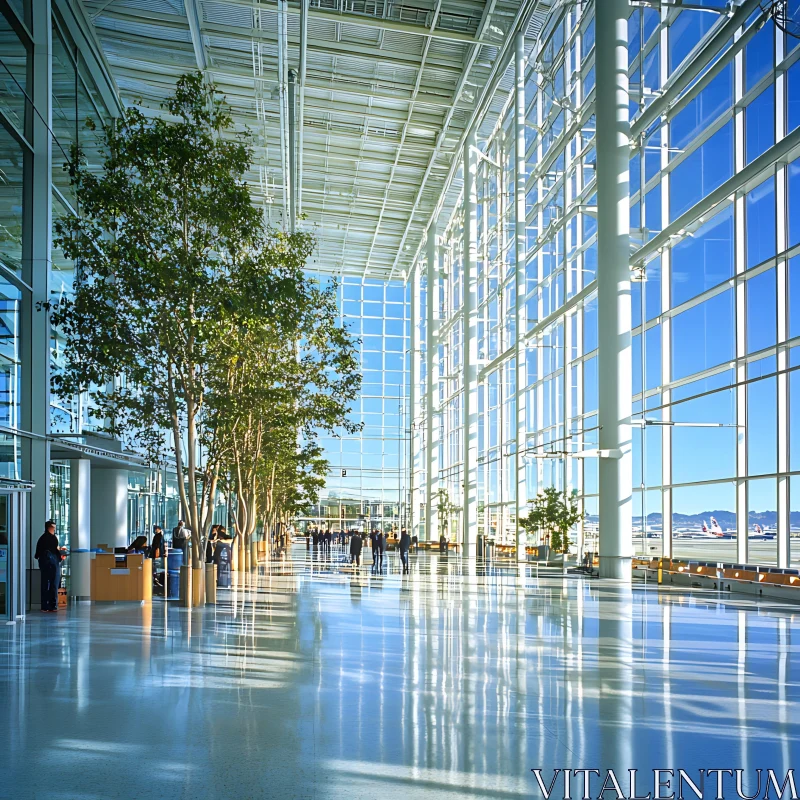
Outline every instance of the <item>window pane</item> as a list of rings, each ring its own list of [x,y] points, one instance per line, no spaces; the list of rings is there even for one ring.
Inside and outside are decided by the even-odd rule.
[[[2,80],[0,80],[0,107],[10,120],[20,131],[24,132],[25,101],[27,66],[27,50],[4,15],[0,12],[0,51],[4,67],[0,67],[2,71]]]
[[[732,290],[727,290],[676,316],[673,320],[673,360],[672,375],[673,379],[679,379],[731,360],[734,356],[733,294]]]
[[[670,221],[675,219],[732,176],[733,168],[733,122],[728,122],[708,140],[673,170],[670,185]]]
[[[759,264],[776,254],[776,231],[774,178],[770,178],[749,192],[746,197],[747,243],[747,266],[751,267]]]
[[[775,268],[771,269],[747,281],[746,285],[747,303],[747,352],[751,353],[775,345],[777,336],[777,316],[776,279]]]
[[[673,489],[673,555],[677,558],[716,561],[731,563],[736,562],[736,521],[735,488],[733,483],[717,483],[677,488]],[[709,531],[720,531],[717,536],[702,536],[704,527]]]
[[[769,565],[775,565],[777,561],[777,482],[775,478],[748,481],[748,562]]]
[[[771,85],[749,103],[745,110],[746,140],[746,162],[750,163],[775,143],[775,130],[774,85]]]
[[[752,475],[774,473],[777,469],[777,383],[775,377],[752,382],[747,387],[748,408],[747,419],[748,455],[748,474]]]
[[[731,205],[711,219],[692,236],[682,240],[672,247],[672,305],[678,305],[732,277],[734,270],[734,239],[733,206]]]
[[[22,251],[23,161],[23,154],[20,147],[1,125],[0,127],[0,260],[10,269],[17,271],[21,269]]]

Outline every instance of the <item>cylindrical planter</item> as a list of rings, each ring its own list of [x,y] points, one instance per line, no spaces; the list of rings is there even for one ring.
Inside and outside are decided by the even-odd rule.
[[[179,604],[183,607],[192,608],[192,571],[190,566],[182,565],[180,568],[180,587]]]
[[[238,539],[236,539],[231,542],[231,567],[232,571],[239,571],[239,552]]]
[[[205,577],[206,603],[212,604],[216,604],[217,572],[217,566],[214,564],[205,564]]]
[[[192,568],[192,606],[201,606],[205,605],[205,582],[204,577],[205,571],[204,565],[199,568]]]
[[[244,548],[244,559],[245,571],[249,571],[252,569],[251,552],[250,548],[245,544],[243,550]]]

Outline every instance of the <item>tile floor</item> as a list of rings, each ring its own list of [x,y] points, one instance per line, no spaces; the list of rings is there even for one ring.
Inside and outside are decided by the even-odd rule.
[[[472,568],[424,554],[412,560],[412,575],[402,577],[393,559],[385,576],[351,575],[338,561],[310,563],[304,548],[298,546],[245,586],[220,593],[218,606],[189,611],[157,600],[152,606],[81,604],[57,615],[31,614],[25,624],[0,629],[0,798],[404,798],[519,798],[540,796],[531,769],[580,768],[607,770],[682,768],[697,779],[699,768],[741,768],[753,795],[756,768],[783,771],[800,764],[800,608],[711,593],[621,587],[552,573],[521,577],[512,569],[490,569],[477,576]],[[581,779],[573,777],[573,798],[581,795]],[[652,774],[641,791],[652,791]]]

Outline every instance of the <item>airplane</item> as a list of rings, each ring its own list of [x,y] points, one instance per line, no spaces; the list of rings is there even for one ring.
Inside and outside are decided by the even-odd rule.
[[[776,535],[776,531],[764,531],[760,525],[756,523],[754,526],[754,534],[749,535],[748,539],[755,540],[774,540]]]
[[[703,533],[712,537],[717,538],[731,539],[735,537],[735,532],[727,532],[722,530],[716,518],[712,516],[711,518],[711,528],[709,529],[704,519],[703,521],[702,528]]]

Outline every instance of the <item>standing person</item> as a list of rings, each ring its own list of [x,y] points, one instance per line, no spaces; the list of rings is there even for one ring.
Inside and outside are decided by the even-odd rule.
[[[409,550],[411,546],[411,538],[405,529],[403,529],[400,536],[399,545],[400,556],[402,564],[402,570],[403,574],[409,574]]]
[[[372,567],[372,571],[375,572],[377,568],[378,564],[378,547],[377,542],[378,534],[376,530],[372,529],[370,533],[370,539],[372,554],[372,558],[373,562]]]
[[[439,543],[440,555],[445,556],[448,554],[448,540],[446,536],[443,531],[440,537]]]
[[[181,519],[173,529],[172,536],[172,547],[183,551],[183,561],[184,565],[188,564],[187,550],[188,544],[188,530],[185,526],[184,520]]]
[[[163,530],[160,525],[154,525],[154,533],[149,552],[149,557],[152,559],[163,558],[165,553],[165,544]]]
[[[360,567],[360,561],[362,546],[361,536],[353,535],[350,542],[350,564],[355,563],[357,569]]]
[[[377,536],[377,540],[379,565],[379,571],[383,573],[384,562],[384,558],[387,548],[387,539],[386,534],[382,531],[380,531]]]
[[[218,536],[220,525],[212,525],[212,527],[207,541],[205,559],[206,563],[213,563],[213,559],[214,549]]]
[[[58,538],[55,534],[56,526],[54,521],[48,520],[45,524],[45,529],[42,535],[38,539],[34,556],[38,563],[41,574],[41,612],[57,612],[57,594],[60,578],[59,574],[60,564],[64,556],[59,546]]]

